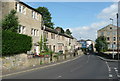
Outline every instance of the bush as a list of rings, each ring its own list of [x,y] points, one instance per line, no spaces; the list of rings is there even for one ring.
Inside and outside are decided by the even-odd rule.
[[[31,50],[32,44],[32,38],[29,36],[16,33],[8,31],[2,31],[2,55],[5,56],[3,55],[7,56],[5,55],[10,55],[22,53],[26,53],[27,51]]]

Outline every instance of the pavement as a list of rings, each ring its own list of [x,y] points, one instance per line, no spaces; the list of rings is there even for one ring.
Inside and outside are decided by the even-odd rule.
[[[96,56],[98,57],[102,60],[112,62],[118,62],[118,60],[107,59],[100,56]]]

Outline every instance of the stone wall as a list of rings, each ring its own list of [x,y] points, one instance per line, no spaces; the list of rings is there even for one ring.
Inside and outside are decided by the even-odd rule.
[[[58,57],[54,57],[53,55],[52,60],[53,61],[50,61],[50,57],[33,57],[32,55],[22,54],[12,56],[8,57],[4,57],[0,58],[1,60],[2,58],[2,73],[5,74],[11,72],[17,71],[18,69],[18,71],[24,69],[37,66],[37,65],[48,64],[54,62],[61,61],[65,61],[63,60],[69,59],[74,57],[73,53],[69,53],[69,54],[64,55],[66,54],[60,55]],[[78,55],[82,55],[83,53],[80,51],[78,51]]]

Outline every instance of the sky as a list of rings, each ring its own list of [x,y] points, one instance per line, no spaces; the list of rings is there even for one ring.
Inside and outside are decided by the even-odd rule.
[[[118,6],[116,2],[25,2],[29,5],[34,8],[41,7],[47,7],[49,10],[51,14],[52,18],[52,23],[53,21],[55,25],[53,26],[57,27],[57,26],[61,27],[65,30],[69,28],[72,32],[72,35],[79,40],[82,39],[90,39],[94,41],[97,37],[97,30],[99,30],[99,29],[112,23],[112,21],[110,21],[110,18],[113,18],[114,20],[114,25],[116,22],[116,14],[118,10]]]

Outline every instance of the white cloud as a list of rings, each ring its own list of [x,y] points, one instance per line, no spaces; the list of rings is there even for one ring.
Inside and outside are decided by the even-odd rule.
[[[97,30],[98,30],[102,27],[107,25],[108,23],[109,22],[100,21],[102,22],[93,23],[89,26],[85,26],[81,27],[71,28],[73,35],[74,36],[78,39],[80,39],[80,37],[83,39],[90,39],[95,40],[97,35]]]
[[[98,16],[98,18],[106,20],[110,18],[116,19],[116,13],[118,13],[118,5],[119,4],[115,3],[113,4],[109,7],[106,8],[102,10],[100,14],[98,14],[97,18]]]
[[[97,30],[98,30],[107,25],[111,23],[110,18],[113,18],[114,19],[114,23],[117,21],[115,21],[117,10],[118,12],[118,7],[117,3],[115,3],[110,6],[104,9],[99,13],[97,17],[99,19],[103,19],[99,22],[95,22],[88,26],[77,27],[71,28],[72,32],[73,32],[73,36],[77,38],[79,41],[80,37],[83,39],[90,39],[95,40],[97,36]]]

